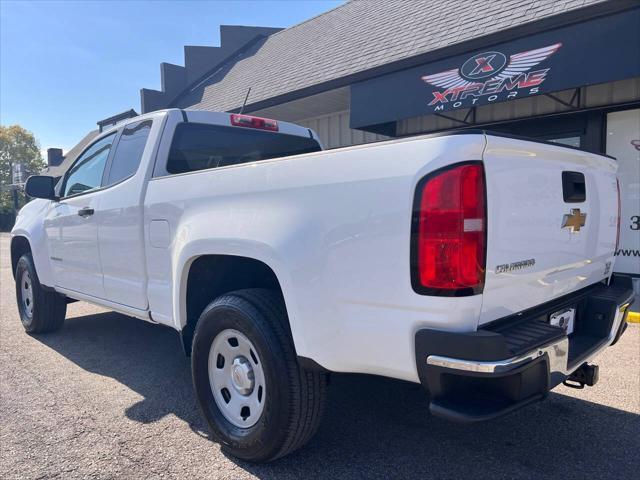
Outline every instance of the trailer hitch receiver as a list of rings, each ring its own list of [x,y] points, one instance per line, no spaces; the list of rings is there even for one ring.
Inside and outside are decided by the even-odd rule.
[[[581,389],[587,386],[593,386],[599,381],[599,369],[598,365],[591,365],[584,363],[568,377],[563,382],[564,385],[571,388]]]

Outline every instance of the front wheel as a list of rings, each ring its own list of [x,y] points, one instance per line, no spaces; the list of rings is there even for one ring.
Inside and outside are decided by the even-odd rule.
[[[283,456],[304,445],[317,430],[323,412],[326,393],[326,374],[306,371],[298,365],[291,337],[286,327],[286,312],[280,295],[268,290],[252,289],[232,292],[216,299],[204,310],[197,324],[192,351],[192,373],[197,399],[214,437],[226,452],[241,459],[256,462],[267,462]]]
[[[66,298],[54,291],[45,290],[40,284],[31,253],[26,253],[18,261],[15,274],[16,286],[16,297],[20,318],[26,333],[43,333],[55,331],[62,327],[66,313]]]

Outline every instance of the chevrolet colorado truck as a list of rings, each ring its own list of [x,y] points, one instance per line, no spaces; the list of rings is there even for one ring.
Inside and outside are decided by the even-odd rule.
[[[20,318],[27,333],[38,334],[61,328],[69,301],[82,300],[177,330],[192,364],[192,377],[198,402],[216,440],[231,454],[247,461],[271,461],[296,449],[313,437],[322,416],[329,371],[380,375],[422,384],[428,390],[432,414],[464,422],[494,418],[544,398],[559,383],[580,387],[597,382],[597,366],[587,363],[624,333],[632,289],[611,277],[619,228],[619,198],[614,159],[565,147],[469,130],[323,151],[316,133],[302,126],[247,115],[171,109],[140,116],[102,132],[57,182],[52,177],[30,176],[24,190],[34,199],[21,210],[12,233],[11,254]]]

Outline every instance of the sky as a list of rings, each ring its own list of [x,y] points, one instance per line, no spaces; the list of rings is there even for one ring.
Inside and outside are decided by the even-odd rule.
[[[87,132],[96,128],[97,121],[132,108],[140,112],[140,88],[160,89],[160,62],[184,65],[183,45],[219,46],[219,28],[220,24],[279,27],[292,26],[339,5],[342,1],[325,0],[183,1],[106,1],[0,0],[0,125],[18,124],[33,132],[39,142],[43,152],[50,147],[59,147],[68,152]]]

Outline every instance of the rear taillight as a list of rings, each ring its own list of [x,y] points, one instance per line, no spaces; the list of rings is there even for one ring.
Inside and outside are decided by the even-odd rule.
[[[615,248],[615,253],[617,254],[619,247],[620,234],[621,226],[621,198],[619,181],[616,177],[617,197],[617,230]]]
[[[246,115],[236,114],[231,114],[231,125],[236,126],[273,131],[278,131],[279,129],[278,124],[276,120],[268,119]]]
[[[414,203],[412,242],[412,284],[415,291],[422,294],[454,296],[472,295],[481,292],[484,284],[486,255],[486,205],[484,171],[481,162],[469,162],[437,171],[424,178],[418,185]]]

